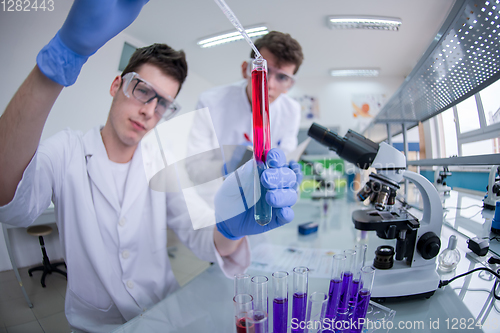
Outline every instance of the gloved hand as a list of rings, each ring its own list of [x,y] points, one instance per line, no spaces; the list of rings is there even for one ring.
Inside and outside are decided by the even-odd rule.
[[[80,72],[81,68],[88,58],[107,42],[131,24],[138,15],[142,8],[149,0],[75,0],[65,22],[54,38],[41,50],[37,57],[37,64],[43,74],[52,80],[64,86],[70,86],[75,82]]]
[[[301,171],[302,169],[302,165],[292,160],[289,163],[289,167],[295,172],[296,176],[296,183],[293,188],[297,191],[303,179],[303,175]]]
[[[297,177],[295,172],[286,165],[286,158],[284,153],[279,149],[271,149],[267,155],[267,165],[270,167],[264,171],[260,178],[262,185],[268,189],[265,199],[272,207],[272,219],[270,223],[264,226],[259,225],[255,220],[253,206],[240,214],[221,222],[217,223],[217,229],[228,239],[236,240],[246,235],[257,234],[268,231],[288,223],[294,219],[294,213],[290,206],[294,205],[297,199],[297,192],[292,188],[296,183]],[[216,199],[215,206],[217,215],[218,204]],[[238,170],[236,173],[245,173]],[[220,190],[224,190],[224,186]]]

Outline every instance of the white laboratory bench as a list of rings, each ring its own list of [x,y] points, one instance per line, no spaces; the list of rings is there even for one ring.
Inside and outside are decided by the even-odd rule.
[[[433,296],[428,299],[416,299],[397,302],[387,302],[383,305],[396,311],[392,331],[398,330],[420,332],[438,331],[443,332],[471,331],[482,332],[500,332],[500,304],[495,304],[495,300],[491,294],[495,279],[487,272],[477,273],[456,280],[445,287],[437,290]],[[115,332],[193,332],[197,331],[212,332],[234,332],[233,287],[233,281],[225,277],[217,265],[213,265],[187,284],[150,309],[118,328]],[[354,229],[351,217],[352,210],[364,208],[362,203],[350,201],[345,198],[331,200],[327,216],[322,216],[322,203],[300,200],[294,208],[296,218],[289,224],[267,233],[263,240],[274,244],[301,248],[350,249],[358,242],[361,233]],[[445,214],[441,237],[441,252],[447,245],[449,236],[454,233],[458,238],[458,248],[461,254],[461,260],[455,271],[441,276],[442,281],[454,276],[484,265],[491,252],[484,257],[475,257],[467,247],[466,238],[477,235],[482,236],[486,229],[484,217],[478,218],[480,206],[460,210],[448,208]],[[446,207],[481,205],[481,197],[451,191],[450,196],[442,198]],[[368,232],[366,240],[368,245],[367,262],[373,259],[376,246],[389,243],[378,238],[374,232]],[[297,225],[309,221],[320,222],[319,230],[316,234],[304,236],[298,234]],[[328,292],[329,278],[309,278],[309,293],[316,291]],[[266,275],[269,279],[269,297],[272,303],[272,289],[271,272],[249,270],[250,275]],[[487,225],[492,215],[491,211],[485,213]],[[293,281],[289,278],[289,293]],[[419,215],[418,211],[412,209],[413,215]],[[291,312],[291,300],[289,306],[289,320]],[[492,248],[500,248],[497,243]],[[480,328],[477,322],[484,326]]]

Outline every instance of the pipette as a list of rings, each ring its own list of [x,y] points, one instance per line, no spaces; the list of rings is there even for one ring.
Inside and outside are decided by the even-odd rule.
[[[262,57],[259,51],[251,40],[250,38],[237,18],[232,11],[225,2],[224,0],[214,0],[229,20],[238,31],[245,39],[250,46],[251,46],[255,53],[257,59],[262,58]]]

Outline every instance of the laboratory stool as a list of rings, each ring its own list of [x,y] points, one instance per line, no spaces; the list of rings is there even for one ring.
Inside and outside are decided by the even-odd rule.
[[[32,268],[28,271],[30,278],[33,271],[43,271],[41,279],[41,284],[44,289],[46,287],[45,282],[46,275],[55,272],[61,274],[67,278],[67,273],[57,268],[57,266],[63,265],[66,267],[65,262],[51,264],[47,255],[45,248],[43,236],[49,235],[52,231],[52,227],[45,225],[40,225],[36,226],[32,226],[27,228],[27,233],[33,236],[38,236],[43,256],[43,265]]]

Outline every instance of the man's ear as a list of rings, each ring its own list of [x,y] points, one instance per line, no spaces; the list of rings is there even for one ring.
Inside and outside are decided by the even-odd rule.
[[[242,73],[242,77],[245,79],[248,79],[249,76],[248,75],[247,68],[250,64],[246,61],[244,61],[241,66]]]
[[[114,97],[120,88],[122,83],[122,79],[120,75],[116,76],[110,88],[110,94],[113,98]]]

